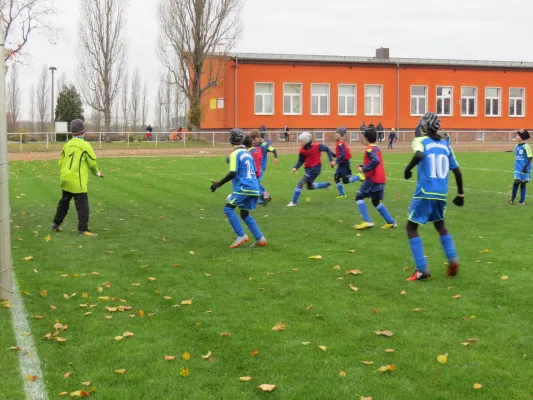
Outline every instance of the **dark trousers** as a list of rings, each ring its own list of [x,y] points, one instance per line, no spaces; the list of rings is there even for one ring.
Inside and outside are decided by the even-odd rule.
[[[63,223],[64,219],[68,213],[71,199],[74,198],[74,200],[78,216],[78,231],[83,232],[88,230],[89,214],[89,204],[88,197],[87,193],[82,193],[76,194],[65,191],[63,191],[62,197],[58,205],[56,214],[54,218],[54,224],[60,225]]]

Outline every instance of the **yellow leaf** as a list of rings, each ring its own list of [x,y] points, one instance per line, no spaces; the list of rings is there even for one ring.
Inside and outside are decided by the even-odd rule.
[[[119,370],[115,370],[115,372],[122,375],[125,374],[126,370],[127,369],[117,369]]]
[[[322,256],[320,255],[311,255],[313,256],[309,256],[308,259],[314,259],[318,260],[322,259]]]
[[[97,290],[99,292],[103,292],[104,288],[103,290],[103,287],[98,287]]]
[[[56,341],[61,343],[66,342],[66,339],[65,339],[61,337],[56,337],[55,341],[56,339]]]
[[[105,301],[106,301],[110,299],[109,296],[102,296],[97,298],[100,300]]]
[[[165,360],[167,361],[171,361],[175,359],[175,356],[165,355]]]
[[[64,396],[68,394],[68,392],[61,392],[57,395],[60,396]]]
[[[92,381],[87,381],[85,382],[81,382],[81,385],[86,386],[90,386],[91,382]]]
[[[70,397],[89,397],[90,395],[91,394],[87,391],[80,390],[73,392],[70,393]]]
[[[219,336],[226,337],[231,335],[231,333],[229,332],[223,332],[219,334],[221,335]]]
[[[34,259],[32,256],[27,256],[28,257],[24,257],[22,260],[26,261],[30,261]]]
[[[347,269],[346,274],[358,275],[361,274],[361,271],[358,269],[354,269],[350,270],[348,270]]]
[[[358,291],[359,289],[355,286],[352,284],[350,284],[349,287],[352,291]]]
[[[247,382],[253,379],[252,378],[251,376],[243,376],[245,377],[240,377],[239,380],[243,382]]]
[[[50,235],[48,235],[43,239],[47,242],[51,241],[51,239],[52,239]]]
[[[333,270],[340,270],[341,269],[340,265],[335,265],[333,268]]]
[[[345,371],[342,370],[339,372],[339,376],[342,377],[346,377],[346,375],[347,375]]]
[[[72,372],[68,372],[64,374],[64,377],[65,379],[72,375]]]
[[[372,397],[360,397],[360,400],[372,400]]]
[[[184,305],[192,305],[192,299],[188,299],[190,300],[184,300],[179,304]]]
[[[404,291],[403,289],[400,293],[400,295],[405,295],[406,293],[405,289]]]
[[[132,332],[126,331],[128,332],[124,332],[122,336],[125,337],[130,337],[134,336],[134,333]]]
[[[365,365],[372,365],[375,363],[372,361],[360,361]]]
[[[385,349],[386,354],[387,353],[391,353],[396,351],[393,349]]]
[[[457,294],[459,295],[456,295],[452,296],[452,299],[460,299],[461,297],[461,295]]]
[[[109,320],[113,318],[113,317],[109,315],[107,315],[103,317],[107,320]]]
[[[88,312],[84,313],[84,316],[89,316],[93,313],[91,312]]]
[[[381,336],[392,337],[393,335],[394,334],[390,331],[386,330],[382,331],[375,331],[376,335]]]
[[[378,369],[378,371],[384,373],[389,371],[393,371],[396,370],[396,367],[392,364],[384,366],[383,366]]]
[[[4,302],[0,302],[0,303],[2,306],[3,307],[9,309],[11,308],[11,305],[9,301],[2,301]]]
[[[117,336],[113,339],[116,341],[121,341],[123,338],[123,336]]]
[[[21,347],[16,346],[18,347],[13,346],[11,347],[7,350],[16,351],[21,351],[25,349]]]
[[[266,392],[270,392],[276,389],[276,385],[268,384],[263,384],[257,387],[263,391]]]
[[[180,371],[180,375],[185,377],[186,376],[189,374],[189,370],[188,368],[184,368]]]
[[[132,286],[140,286],[140,283],[132,283]]]
[[[164,296],[162,297],[166,300],[170,300],[173,298],[170,296]]]
[[[322,345],[319,345],[318,348],[322,351],[326,351],[327,349],[327,347]]]
[[[191,357],[190,353],[186,352],[185,351],[182,355],[183,360],[188,361],[192,358]]]
[[[410,311],[417,312],[421,310],[421,308],[420,308],[415,308]]]
[[[137,310],[136,314],[138,315],[136,316],[142,317],[140,318],[144,317],[144,311],[142,310]]]
[[[83,293],[82,294],[83,299],[84,298],[88,298],[89,296],[89,294],[85,292]]]
[[[195,255],[195,252],[191,250],[190,252],[189,250],[189,254],[191,255]]]
[[[119,307],[109,307],[107,306],[105,307],[108,312],[117,312],[118,308]]]
[[[487,253],[490,251],[488,249],[484,249],[480,252],[483,253]]]
[[[309,311],[312,307],[313,305],[312,304],[308,306],[307,305],[306,310]]]
[[[473,385],[473,389],[478,390],[482,388],[482,385],[478,383],[476,383]]]
[[[209,350],[208,353],[204,355],[202,355],[203,360],[204,359],[208,359],[212,354],[211,350],[210,352]]]
[[[510,278],[507,276],[503,276],[499,279],[503,280],[507,280]]]
[[[355,250],[353,249],[349,249],[348,252],[351,253],[355,253]]]
[[[280,322],[278,322],[272,329],[272,331],[284,331],[286,329],[286,325],[284,323]]]
[[[440,355],[437,357],[437,361],[442,364],[446,364],[448,361],[448,355],[447,353],[443,355]]]
[[[48,295],[48,291],[46,290],[41,290],[40,293],[41,297],[46,297]]]
[[[306,346],[310,344],[312,342],[301,342],[302,345]]]
[[[156,280],[156,278],[154,277],[148,277],[148,281],[152,282]]]

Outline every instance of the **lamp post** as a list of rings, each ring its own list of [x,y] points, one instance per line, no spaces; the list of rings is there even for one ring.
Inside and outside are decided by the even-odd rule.
[[[57,69],[54,65],[48,68],[51,71],[52,75],[52,81],[51,100],[51,119],[52,131],[55,132],[54,123],[55,120],[54,115],[54,88],[54,74]],[[55,142],[57,139],[56,134],[55,136],[54,134]]]

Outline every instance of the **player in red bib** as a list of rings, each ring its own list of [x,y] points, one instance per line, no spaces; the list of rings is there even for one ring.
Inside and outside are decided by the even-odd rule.
[[[243,140],[243,144],[248,151],[253,154],[252,155],[254,160],[255,168],[256,172],[255,173],[258,180],[261,175],[261,162],[262,158],[261,151],[258,147],[254,147],[253,143],[254,139],[249,135],[246,135]]]
[[[334,177],[339,194],[338,199],[347,197],[343,187],[343,183],[346,184],[352,183],[360,180],[364,182],[365,178],[362,173],[358,173],[353,177],[350,164],[350,160],[352,157],[351,152],[344,138],[347,132],[345,127],[339,127],[336,131],[336,148],[335,155],[336,159],[332,164],[332,166],[338,165]]]
[[[382,152],[376,144],[377,134],[375,128],[370,128],[365,131],[364,138],[366,147],[364,157],[364,164],[359,166],[359,171],[365,174],[365,179],[356,195],[356,202],[359,208],[360,213],[363,219],[362,223],[355,226],[355,229],[362,230],[373,227],[374,225],[370,218],[367,206],[364,199],[370,197],[374,206],[384,218],[386,222],[382,229],[396,228],[398,226],[382,202],[384,195],[384,191],[386,180],[386,176],[383,164]]]

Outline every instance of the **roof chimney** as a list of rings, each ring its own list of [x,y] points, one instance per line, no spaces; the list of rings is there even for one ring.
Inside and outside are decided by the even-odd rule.
[[[378,60],[388,60],[389,58],[389,48],[385,48],[381,47],[381,48],[376,49],[376,57],[374,57]]]

